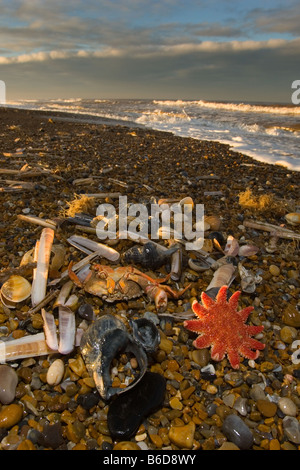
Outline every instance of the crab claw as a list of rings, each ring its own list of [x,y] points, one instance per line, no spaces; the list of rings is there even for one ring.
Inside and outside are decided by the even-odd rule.
[[[145,291],[149,299],[150,300],[154,300],[156,308],[158,312],[162,312],[166,310],[168,301],[168,297],[167,293],[164,289],[159,286],[155,285],[150,285],[146,287]]]

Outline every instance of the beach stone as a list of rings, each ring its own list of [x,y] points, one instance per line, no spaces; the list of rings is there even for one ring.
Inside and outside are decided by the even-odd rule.
[[[247,399],[242,397],[238,397],[235,402],[233,406],[233,407],[240,415],[245,416],[247,415]]]
[[[277,404],[268,400],[258,399],[260,400],[257,400],[256,404],[259,411],[264,417],[272,417],[276,414],[277,410]]]
[[[282,316],[282,320],[286,325],[298,328],[300,327],[300,313],[294,305],[290,304],[288,304],[285,308]]]
[[[289,441],[290,441],[296,444],[300,444],[300,424],[297,419],[297,418],[290,416],[286,416],[282,421],[285,434]]]
[[[58,422],[53,424],[46,423],[43,428],[41,439],[41,442],[43,446],[48,447],[55,449],[62,445],[64,443],[64,439],[62,433],[62,428],[61,423]]]
[[[0,366],[0,402],[3,404],[9,404],[14,400],[16,391],[16,387],[18,383],[18,376],[15,370],[9,366],[4,364]]]
[[[222,430],[226,437],[238,447],[239,449],[244,450],[250,449],[253,443],[253,436],[251,431],[242,419],[236,415],[232,414],[227,416],[224,421],[222,426]]]
[[[187,425],[179,426],[172,425],[169,431],[168,435],[171,442],[175,445],[180,448],[184,448],[191,449],[193,446],[193,441],[196,427],[194,422],[190,421]]]
[[[10,404],[8,405],[3,407],[0,412],[0,428],[9,428],[13,426],[18,423],[21,419],[23,414],[23,408],[21,405],[15,404]]]
[[[290,326],[284,326],[280,331],[280,337],[283,342],[289,344],[291,344],[296,337],[297,335],[297,330],[294,328]]]
[[[227,441],[225,442],[224,442],[218,450],[240,450],[238,446],[235,444],[231,442]]]
[[[210,359],[210,354],[208,349],[206,348],[202,348],[204,349],[196,349],[192,351],[191,355],[194,362],[202,367],[204,367],[209,363]]]
[[[278,406],[281,411],[286,415],[295,417],[297,414],[297,407],[295,403],[289,398],[287,397],[281,397],[278,402]]]
[[[141,450],[141,448],[135,442],[127,441],[120,441],[122,442],[118,442],[113,448],[113,450]]]
[[[251,386],[250,393],[250,397],[254,400],[256,401],[261,400],[266,400],[266,396],[264,391],[260,385],[258,384],[254,384]]]
[[[269,266],[269,271],[272,276],[278,276],[280,273],[280,268],[277,266],[273,264]]]
[[[110,433],[113,439],[128,440],[134,435],[145,417],[154,412],[162,403],[164,399],[166,387],[166,379],[159,374],[151,372],[146,372],[142,379],[131,389],[120,395],[115,398],[109,407],[107,418],[107,422]]]
[[[63,377],[64,373],[64,362],[60,359],[56,359],[50,366],[47,372],[47,374],[46,379],[48,384],[53,386],[58,385],[61,381]]]

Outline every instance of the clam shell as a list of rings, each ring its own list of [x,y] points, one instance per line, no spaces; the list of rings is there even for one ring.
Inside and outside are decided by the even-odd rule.
[[[23,301],[29,297],[31,293],[31,284],[28,280],[21,276],[17,275],[12,275],[3,285],[1,289],[1,294],[3,299],[13,303],[18,303]]]
[[[299,212],[296,212],[292,213],[286,214],[285,218],[288,224],[295,226],[300,224],[300,214]]]

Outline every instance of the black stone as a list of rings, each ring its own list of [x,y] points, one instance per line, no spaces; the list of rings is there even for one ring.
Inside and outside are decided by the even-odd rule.
[[[164,399],[166,387],[166,380],[159,374],[150,372],[146,372],[144,376],[138,384],[128,391],[117,397],[113,400],[109,407],[107,419],[108,419],[108,428],[113,439],[126,440],[130,439],[136,432],[145,417],[157,410],[162,404]]]
[[[84,409],[88,410],[93,407],[97,405],[100,399],[100,396],[98,392],[96,391],[95,393],[94,391],[89,393],[83,394],[78,396],[77,401],[77,403],[83,407]]]

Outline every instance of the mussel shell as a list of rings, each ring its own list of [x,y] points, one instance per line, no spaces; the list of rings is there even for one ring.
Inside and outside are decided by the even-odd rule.
[[[214,232],[210,232],[207,237],[208,239],[215,240],[222,246],[224,245],[225,241],[224,237],[222,233],[217,231],[212,231]]]
[[[131,337],[122,321],[112,315],[105,315],[96,319],[83,334],[80,345],[81,353],[88,371],[94,380],[99,393],[104,400],[109,400],[112,396],[121,394],[134,387],[141,379],[146,372],[148,363],[146,354],[143,348]],[[122,352],[131,352],[137,359],[140,371],[138,377],[129,385],[125,388],[112,387],[112,381],[110,373],[112,360]]]
[[[28,280],[21,276],[17,275],[13,275],[2,285],[1,292],[1,296],[9,302],[16,303],[21,302],[25,300],[30,296],[31,292],[31,284]]]
[[[158,346],[160,342],[160,335],[158,330],[154,323],[150,320],[146,318],[138,318],[140,319],[130,321],[130,325],[132,328],[132,335],[135,341],[136,341],[144,348],[147,353],[154,353]]]

